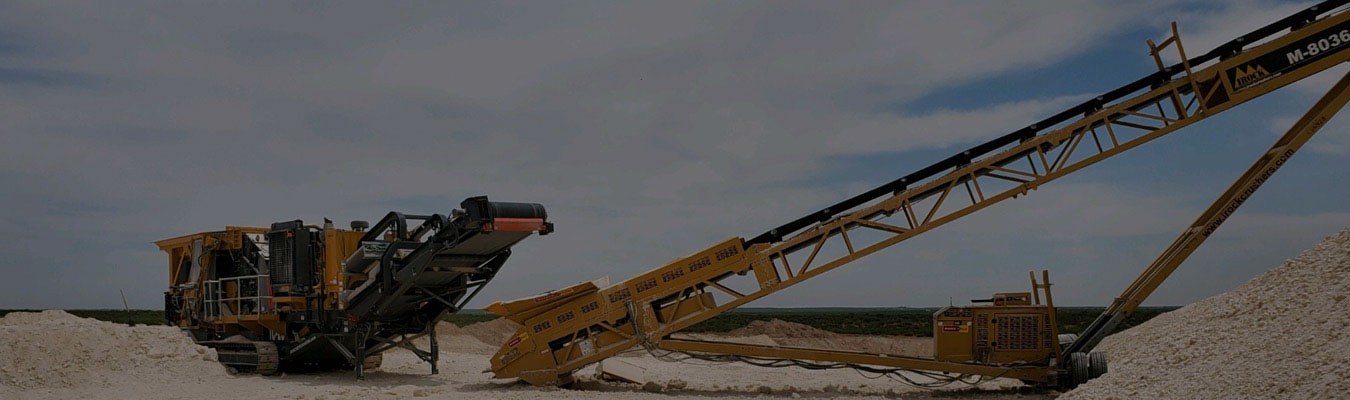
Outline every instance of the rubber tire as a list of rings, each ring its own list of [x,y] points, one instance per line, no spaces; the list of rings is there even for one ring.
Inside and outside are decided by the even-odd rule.
[[[1102,352],[1091,352],[1089,355],[1089,379],[1095,379],[1103,375],[1108,372],[1108,366],[1107,355]]]
[[[1074,387],[1087,382],[1090,378],[1090,360],[1087,354],[1079,352],[1071,353],[1069,357],[1070,378]]]

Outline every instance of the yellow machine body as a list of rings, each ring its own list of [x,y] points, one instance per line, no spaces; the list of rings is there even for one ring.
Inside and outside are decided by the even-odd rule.
[[[1314,5],[1198,56],[1188,58],[1174,23],[1169,39],[1147,43],[1157,71],[1045,119],[939,161],[920,170],[801,217],[749,239],[733,238],[613,285],[582,284],[536,297],[497,303],[488,309],[523,325],[491,359],[491,370],[496,378],[518,378],[535,385],[561,385],[572,381],[572,372],[635,348],[726,360],[803,360],[852,366],[863,365],[1014,379],[1068,389],[1105,372],[1105,360],[1091,354],[1091,347],[1121,319],[1129,315],[1223,221],[1350,100],[1350,76],[1345,77],[1267,151],[1217,201],[1087,329],[1080,340],[1059,344],[1054,306],[1046,286],[1043,306],[1034,278],[1030,302],[1025,293],[1006,293],[990,300],[990,305],[950,307],[935,315],[935,359],[841,351],[701,341],[671,336],[683,329],[822,274],[1006,200],[1022,196],[1057,179],[1221,113],[1330,68],[1349,62],[1350,14],[1343,7],[1350,2],[1339,0]],[[1167,65],[1163,54],[1175,49],[1179,63]]]
[[[338,229],[327,219],[322,226],[308,225],[299,220],[276,222],[269,228],[231,226],[219,231],[201,232],[158,241],[156,245],[169,256],[165,312],[166,321],[191,333],[196,342],[216,349],[220,362],[233,368],[267,374],[283,370],[353,368],[360,374],[378,363],[380,352],[399,347],[408,349],[430,364],[434,374],[438,352],[434,328],[443,315],[459,311],[497,274],[511,254],[511,247],[533,234],[553,231],[542,205],[531,203],[494,202],[482,196],[468,198],[449,214],[416,215],[391,212],[373,226],[365,221],[352,221],[350,229]],[[409,341],[428,335],[431,350],[419,350]]]
[[[241,251],[247,235],[256,243],[265,242],[263,238],[271,229],[256,227],[228,226],[225,230],[195,233],[154,242],[157,247],[169,255],[168,271],[170,292],[179,292],[190,301],[206,301],[205,289],[212,276],[216,276],[217,258],[211,255],[227,251]],[[279,322],[278,312],[295,312],[308,310],[310,306],[303,298],[287,296],[273,296],[267,302],[266,288],[255,291],[246,280],[220,280],[222,299],[239,299],[239,301],[219,301],[219,310],[196,320],[213,326],[219,331],[235,333],[245,329],[260,334],[274,333],[285,334],[284,324]],[[329,226],[322,229],[324,246],[318,273],[324,279],[311,287],[309,292],[324,293],[323,307],[329,309],[342,309],[338,294],[352,281],[352,277],[343,278],[342,263],[346,256],[355,251],[364,232],[340,229]],[[186,315],[180,315],[173,324],[186,328],[191,327],[194,321]],[[251,294],[268,304],[263,304],[244,298]],[[284,288],[287,293],[296,288]],[[195,307],[181,307],[187,311]],[[199,258],[193,263],[194,253]]]
[[[945,307],[934,315],[934,358],[939,361],[960,362],[975,362],[983,364],[1006,365],[1017,363],[1044,363],[1055,355],[1055,329],[1051,324],[1053,309],[1045,305],[994,305],[980,306]]]

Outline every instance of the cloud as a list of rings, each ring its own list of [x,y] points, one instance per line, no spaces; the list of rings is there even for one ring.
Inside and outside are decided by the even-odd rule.
[[[1335,156],[1343,156],[1350,155],[1350,126],[1343,123],[1345,116],[1341,115],[1334,117],[1333,121],[1343,121],[1338,123],[1331,123],[1322,128],[1317,134],[1306,146],[1307,150],[1311,152]],[[1298,119],[1302,117],[1302,114],[1292,114],[1272,119],[1269,125],[1271,132],[1281,135],[1288,131]]]
[[[1342,65],[1329,69],[1291,85],[1290,90],[1293,95],[1292,103],[1304,108],[1310,107],[1350,71],[1350,66]],[[1345,123],[1346,117],[1343,109],[1332,121],[1321,129],[1306,146],[1308,151],[1335,156],[1350,155],[1350,124]],[[1273,135],[1282,135],[1290,129],[1298,119],[1306,113],[1306,109],[1278,116],[1270,121],[1269,128]]]
[[[900,152],[924,149],[944,148],[982,142],[1011,130],[1015,127],[1030,125],[1044,116],[1053,114],[1087,99],[1088,95],[1072,95],[1049,98],[1002,103],[974,110],[959,110],[937,109],[918,115],[869,115],[858,119],[855,124],[830,137],[823,145],[838,155],[851,155],[884,152]]]
[[[1191,2],[1173,10],[1169,10],[1168,17],[1177,22],[1182,42],[1186,49],[1189,57],[1193,57],[1294,13],[1316,3],[1308,1],[1289,2],[1264,0],[1239,0],[1204,6],[1204,2]],[[1156,35],[1154,41],[1159,41],[1171,35],[1170,26],[1162,26],[1163,30]],[[1170,62],[1178,62],[1174,48],[1167,52],[1163,56],[1171,56]]]
[[[995,213],[972,217],[973,223],[953,228],[962,234],[998,237],[1029,235],[1044,239],[1064,242],[1110,239],[1174,233],[1198,215],[1198,210],[1191,210],[1190,200],[1181,194],[1171,193],[1151,193],[1146,190],[1116,183],[1056,182],[1029,192],[1025,199],[1015,199],[999,205],[1002,209]]]
[[[375,8],[360,3],[274,4],[247,8],[224,4],[84,3],[75,8],[55,2],[0,4],[0,58],[14,71],[39,71],[60,78],[41,85],[0,80],[0,202],[1,272],[22,271],[26,279],[0,281],[0,305],[19,307],[97,307],[112,304],[98,282],[115,282],[138,307],[158,306],[163,259],[148,242],[189,232],[299,218],[374,219],[388,211],[444,212],[469,195],[545,203],[559,233],[519,245],[512,263],[479,302],[522,296],[607,274],[620,279],[730,236],[749,236],[877,183],[841,172],[838,161],[878,155],[930,159],[933,152],[976,143],[1049,114],[1081,97],[1076,90],[1051,89],[1004,104],[980,101],[922,112],[915,102],[946,88],[1067,61],[1137,25],[1154,26],[1154,16],[1193,4],[1035,1],[1012,4],[872,2],[839,7],[813,2],[733,3],[405,4]],[[1077,232],[1075,240],[1155,233],[1155,223],[1102,205],[1126,194],[1109,187],[1065,187],[1066,206],[1086,210],[1085,222],[1043,232]],[[1234,5],[1218,16],[1196,15],[1196,20],[1246,20],[1248,12]],[[960,251],[961,245],[932,242],[931,260]],[[1176,199],[1137,198],[1138,207],[1174,207]],[[71,295],[57,298],[32,291],[45,286]]]

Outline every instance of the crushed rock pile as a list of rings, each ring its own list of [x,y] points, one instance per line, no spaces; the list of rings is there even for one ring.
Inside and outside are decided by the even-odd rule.
[[[758,320],[750,322],[747,326],[727,332],[728,335],[739,336],[749,336],[764,335],[776,338],[819,338],[836,337],[841,335],[835,333],[803,324],[773,319],[774,320],[764,321]]]
[[[753,321],[746,326],[723,334],[714,335],[716,339],[752,344],[837,350],[857,351],[870,353],[930,357],[932,353],[932,343],[931,338],[892,336],[852,335],[835,333],[803,324],[774,319],[767,321]],[[702,339],[709,339],[708,335],[700,335]]]
[[[474,337],[464,333],[463,329],[452,323],[446,322],[440,322],[436,328],[440,349],[443,351],[468,354],[491,354],[495,352],[496,346],[484,342]],[[417,339],[415,344],[423,349],[427,348],[429,341],[426,337]]]
[[[501,317],[493,320],[472,324],[461,327],[449,322],[443,322],[437,325],[437,330],[442,348],[449,351],[473,354],[492,354],[518,330],[521,325]]]
[[[106,387],[122,382],[199,382],[227,377],[226,369],[217,362],[215,351],[195,344],[187,335],[176,328],[167,326],[131,326],[77,317],[62,311],[14,312],[0,318],[0,386],[22,389],[76,387]]]
[[[485,343],[491,344],[495,347],[501,345],[511,338],[522,325],[504,318],[497,318],[492,320],[473,324],[467,325],[462,328],[463,333],[476,338]]]
[[[1108,337],[1097,348],[1110,356],[1109,373],[1059,397],[1064,400],[1171,398],[1200,399],[1279,398],[1343,398],[1350,395],[1350,319],[1350,244],[1349,228],[1236,289],[1159,316],[1136,327]]]

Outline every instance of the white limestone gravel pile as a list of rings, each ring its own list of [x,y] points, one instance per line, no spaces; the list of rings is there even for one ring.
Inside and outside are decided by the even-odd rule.
[[[1109,373],[1059,397],[1065,400],[1126,399],[1297,399],[1350,398],[1350,321],[1350,228],[1232,291],[1197,302],[1105,339],[1097,350],[1109,353]]]
[[[505,318],[497,318],[488,321],[467,325],[461,328],[463,334],[474,337],[481,341],[492,345],[495,347],[504,343],[512,337],[521,326],[521,325]]]
[[[436,329],[439,336],[439,343],[442,350],[460,353],[481,354],[492,354],[516,332],[520,325],[504,318],[497,318],[492,320],[471,324],[461,327],[449,322],[442,322],[438,324]],[[417,341],[418,345],[424,348],[430,343],[424,338]]]
[[[874,354],[886,354],[925,357],[932,357],[932,338],[927,338],[900,336],[852,335],[835,333],[803,324],[774,319],[766,321],[753,321],[746,326],[723,334],[704,335],[727,341],[767,345],[867,352]]]
[[[166,326],[131,326],[77,317],[62,311],[14,312],[0,318],[0,386],[12,389],[31,389],[77,387],[105,387],[130,381],[195,382],[226,377],[226,370],[217,362],[214,350],[199,346],[177,328]]]

